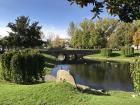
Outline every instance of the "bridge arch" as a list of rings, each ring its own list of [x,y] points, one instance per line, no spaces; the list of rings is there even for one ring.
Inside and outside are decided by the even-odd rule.
[[[77,60],[83,58],[83,56],[89,55],[92,54],[96,54],[100,52],[100,50],[66,50],[62,49],[64,50],[51,50],[45,51],[46,53],[57,57],[58,58],[62,61],[67,60],[65,61]]]

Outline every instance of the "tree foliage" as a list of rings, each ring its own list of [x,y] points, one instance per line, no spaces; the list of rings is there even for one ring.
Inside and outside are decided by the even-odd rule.
[[[73,47],[80,48],[94,48],[95,46],[98,47],[105,47],[107,45],[107,41],[110,36],[114,31],[115,30],[118,23],[118,21],[113,19],[109,20],[110,19],[103,19],[99,20],[96,22],[95,23],[91,20],[85,19],[84,21],[80,23],[79,27],[77,27],[77,29],[74,34],[75,35],[71,36],[71,43]]]
[[[94,48],[106,48],[106,47],[110,48],[114,48],[121,49],[121,47],[126,46],[130,46],[134,43],[135,45],[139,45],[140,43],[139,32],[140,22],[139,20],[132,22],[134,23],[129,23],[121,22],[117,20],[113,19],[109,19],[105,18],[106,19],[99,19],[98,21],[94,22],[91,20],[86,19],[82,22],[81,22],[79,26],[77,24],[77,28],[75,32],[71,37],[71,43],[72,47],[79,48],[89,49]]]
[[[123,46],[129,46],[133,44],[133,36],[136,29],[135,28],[137,27],[133,27],[135,26],[131,23],[129,23],[119,22],[119,23],[116,28],[114,33],[109,37],[108,43],[108,47],[113,48],[119,48]]]
[[[53,43],[53,47],[57,48],[61,47],[59,48],[63,48],[65,45],[65,41],[62,39],[57,35],[55,39],[54,37]]]
[[[74,22],[71,22],[69,25],[68,30],[68,34],[70,37],[73,36],[73,35],[75,32],[77,28],[77,27]]]
[[[30,47],[34,47],[42,45],[43,41],[41,39],[42,32],[41,31],[41,26],[37,25],[40,23],[38,22],[36,22],[36,21],[32,23],[30,23],[30,21],[29,17],[21,16],[19,18],[18,16],[14,23],[12,22],[8,23],[8,27],[10,28],[12,32],[9,32],[9,36],[4,37],[2,40],[3,44],[2,42],[3,46],[14,47],[22,48],[21,47],[27,48]]]
[[[107,42],[110,36],[115,30],[118,25],[119,22],[117,20],[113,19],[108,19],[104,18],[106,19],[101,19],[96,22],[96,28],[95,26],[96,36],[98,34],[99,37],[100,35],[100,43],[98,43],[102,46],[100,47],[106,47],[107,46]]]
[[[134,44],[137,46],[140,45],[140,27],[135,33],[133,37]]]
[[[103,10],[105,7],[109,14],[110,13],[112,15],[116,16],[117,15],[120,19],[121,20],[125,22],[133,22],[131,21],[140,19],[140,11],[139,7],[140,5],[140,1],[138,0],[68,0],[71,4],[76,3],[76,4],[81,6],[82,8],[84,7],[88,7],[86,6],[92,5],[93,9],[92,7],[91,13],[92,12],[94,13],[94,17],[99,17],[100,13],[104,11]]]
[[[1,39],[0,40],[1,43],[0,43],[3,49],[6,48],[10,49],[9,48],[13,45],[13,39],[10,37],[6,36]]]
[[[130,71],[133,82],[134,86],[134,91],[139,94],[137,95],[140,95],[140,59],[138,58],[136,58],[134,63],[131,63],[130,66]]]
[[[120,44],[119,39],[119,38],[115,33],[112,33],[108,40],[107,46],[110,48],[119,48],[118,44],[119,45]]]
[[[70,42],[72,46],[72,47],[77,48],[81,48],[82,46],[82,39],[81,34],[82,36],[82,31],[79,29],[77,29],[74,34],[71,38],[71,42]]]

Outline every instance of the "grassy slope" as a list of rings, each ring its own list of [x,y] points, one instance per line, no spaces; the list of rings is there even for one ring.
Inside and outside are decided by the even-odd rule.
[[[113,91],[111,92],[111,96],[97,96],[93,95],[85,94],[80,93],[70,85],[66,83],[46,82],[48,83],[44,83],[35,85],[18,85],[6,83],[0,83],[0,105],[140,105],[140,98],[136,97],[137,98],[133,98],[131,95],[134,93],[123,92],[117,91]]]
[[[52,68],[54,68],[56,61],[57,60],[56,57],[43,53],[43,55],[45,58],[45,66],[46,74],[50,74],[52,70]]]
[[[19,85],[2,82],[0,82],[0,105],[140,105],[140,98],[136,97],[137,98],[133,98],[132,96],[134,93],[125,92],[117,91],[111,91],[111,96],[97,96],[93,95],[85,94],[80,93],[70,85],[66,83],[62,84],[62,83],[49,82],[35,85]],[[49,66],[53,65],[53,63],[52,56],[45,55],[47,60],[48,59],[50,58]]]
[[[84,57],[85,59],[96,60],[102,60],[115,61],[120,61],[129,62],[133,62],[135,57],[139,57],[138,56],[132,57],[124,57],[121,53],[120,51],[113,51],[113,56],[111,57],[105,57],[100,54],[96,54],[90,55]],[[140,54],[140,52],[139,51],[135,51],[135,52],[137,55]]]

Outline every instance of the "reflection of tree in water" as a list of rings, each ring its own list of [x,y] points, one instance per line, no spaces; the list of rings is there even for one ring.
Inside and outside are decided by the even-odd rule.
[[[105,82],[109,84],[110,83],[120,83],[127,86],[131,81],[129,70],[129,64],[127,63],[117,63],[113,62],[115,63],[112,62],[108,64],[111,64],[108,66],[108,70],[107,68],[106,71],[105,78],[106,76],[105,81]]]
[[[101,66],[98,64],[78,64],[80,65],[75,65],[77,66],[73,65],[71,66],[72,70],[74,70],[75,73],[79,74],[81,78],[89,81],[96,82],[100,83],[101,82],[104,80],[105,69],[101,69]],[[100,73],[99,71],[100,69]]]
[[[129,84],[131,80],[129,70],[129,65],[128,63],[124,63],[110,62],[96,62],[98,63],[89,64],[85,64],[71,65],[72,70],[77,74],[79,74],[81,79],[82,79],[92,82],[100,84],[106,83],[107,84],[116,83],[120,83],[124,85],[128,85]]]

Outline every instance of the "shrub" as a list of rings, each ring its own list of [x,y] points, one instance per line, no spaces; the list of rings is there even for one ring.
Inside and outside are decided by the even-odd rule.
[[[121,50],[123,56],[128,57],[133,57],[134,55],[134,48],[130,47],[123,47]]]
[[[101,55],[106,57],[110,57],[112,53],[112,49],[108,48],[105,48],[101,49]]]
[[[130,69],[132,80],[133,78],[134,90],[135,92],[140,93],[140,59],[136,59],[135,62],[130,65]],[[139,95],[140,95],[140,94],[139,93]]]
[[[10,81],[12,76],[11,72],[12,72],[10,67],[10,63],[11,59],[15,52],[8,52],[1,55],[1,67],[2,71],[1,69],[1,75],[3,78],[4,79]]]
[[[9,80],[16,83],[31,83],[36,82],[42,80],[43,80],[44,73],[44,69],[45,63],[44,56],[41,55],[38,51],[30,49],[25,49],[27,50],[22,50],[13,54],[12,55],[10,59],[8,59],[9,61],[6,65],[6,67],[4,68],[2,69],[4,73],[8,74],[7,73],[6,71],[5,73],[5,68],[9,72],[10,70],[10,76],[8,75]],[[5,65],[5,62],[3,63],[3,57],[2,60],[3,65],[4,63]],[[8,55],[6,54],[5,54],[6,56]],[[5,77],[4,79],[6,80]]]

